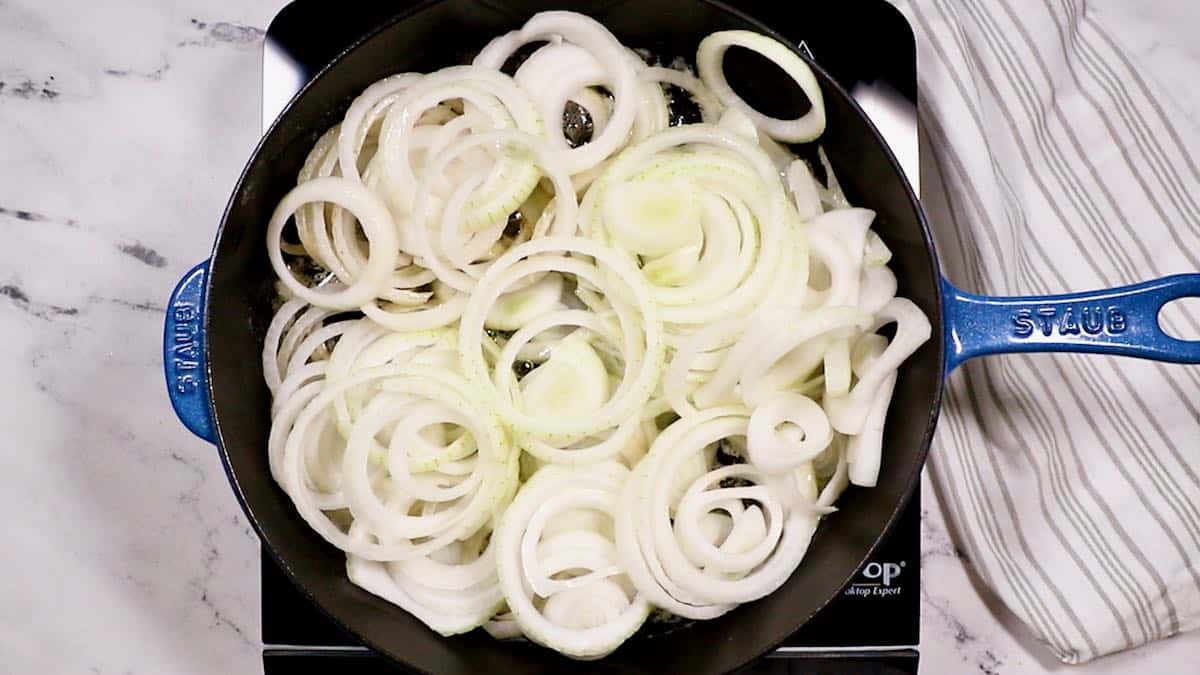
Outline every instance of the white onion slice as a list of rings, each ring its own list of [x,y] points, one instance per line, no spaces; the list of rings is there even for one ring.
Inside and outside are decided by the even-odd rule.
[[[647,618],[651,606],[620,572],[615,545],[597,530],[566,530],[547,537],[547,522],[579,510],[595,511],[610,519],[616,517],[618,494],[628,471],[618,464],[602,464],[574,471],[552,466],[539,470],[525,485],[503,516],[494,535],[497,549],[497,570],[503,594],[513,618],[527,638],[575,658],[594,659],[607,655],[635,632]],[[542,569],[546,582],[555,571],[582,570],[585,574],[570,580],[550,583],[539,593],[540,586],[530,587],[529,572],[532,566]],[[569,537],[570,548],[555,548],[555,540],[561,541]],[[533,602],[534,593],[545,601],[540,610]],[[545,558],[557,555],[561,561],[555,564]],[[575,553],[563,560],[563,554]]]
[[[755,408],[750,417],[747,433],[747,444],[750,462],[763,471],[769,473],[779,473],[791,470],[812,459],[826,448],[832,439],[832,434],[827,417],[820,405],[808,397],[790,393],[781,393],[773,396]]]
[[[700,42],[696,58],[700,78],[723,104],[739,110],[750,118],[756,126],[777,140],[792,143],[808,142],[819,136],[825,128],[825,111],[820,87],[810,67],[791,49],[768,37],[749,31],[717,31]],[[787,73],[803,91],[811,103],[811,109],[798,119],[784,120],[767,116],[753,109],[735,93],[726,78],[723,68],[724,53],[732,46],[739,46],[756,52],[772,61]]]
[[[332,309],[354,309],[378,297],[397,259],[398,249],[394,224],[386,206],[377,196],[358,183],[345,179],[332,177],[315,179],[298,185],[281,200],[269,222],[267,239],[269,259],[277,275],[293,295],[315,305]],[[288,218],[302,205],[315,202],[329,202],[345,208],[355,215],[368,239],[370,248],[368,262],[357,279],[347,287],[333,292],[321,292],[302,285],[292,274],[283,259],[280,245],[282,230]]]
[[[894,298],[880,311],[874,327],[865,332],[872,333],[888,323],[896,323],[896,334],[884,352],[867,367],[849,393],[842,397],[833,397],[825,399],[824,406],[834,429],[845,434],[857,434],[861,432],[869,415],[875,395],[886,379],[899,368],[900,364],[930,338],[932,329],[927,317],[914,303],[904,298]]]
[[[565,11],[547,11],[534,15],[521,29],[495,39],[485,47],[475,59],[475,64],[498,70],[505,60],[522,45],[540,40],[565,40],[587,50],[605,68],[607,85],[613,93],[616,101],[608,123],[598,137],[594,137],[591,142],[564,153],[563,161],[569,173],[575,174],[592,168],[614,153],[624,142],[634,123],[637,108],[638,86],[636,64],[627,55],[624,48],[602,24],[586,16]]]

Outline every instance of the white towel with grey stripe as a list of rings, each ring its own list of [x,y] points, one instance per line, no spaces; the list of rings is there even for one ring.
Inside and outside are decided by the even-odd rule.
[[[1139,62],[1122,47],[1120,17],[1081,0],[896,0],[917,32],[922,134],[922,192],[948,278],[966,290],[994,294],[1047,294],[1112,286],[1200,268],[1200,129],[1171,112],[1171,103]],[[1022,355],[973,361],[953,375],[929,466],[952,527],[983,580],[1061,661],[1076,663],[1200,627],[1200,367],[1159,364],[1132,359],[1074,355]],[[1200,333],[1200,316],[1178,309],[1168,316],[1167,329],[1183,336]]]

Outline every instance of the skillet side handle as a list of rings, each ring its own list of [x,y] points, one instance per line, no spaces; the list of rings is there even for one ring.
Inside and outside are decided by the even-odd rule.
[[[203,323],[208,260],[191,269],[177,284],[167,303],[163,345],[163,361],[167,391],[173,407],[182,424],[197,436],[211,443],[217,442],[210,400],[206,357],[206,337]]]
[[[1179,298],[1200,297],[1200,274],[1182,274],[1116,288],[1062,295],[1018,297],[984,296],[964,292],[943,278],[944,316],[944,333],[946,348],[944,371],[947,376],[959,365],[968,359],[993,354],[1029,352],[1073,352],[1129,356],[1176,363],[1200,364],[1200,341],[1180,340],[1165,333],[1159,325],[1159,313],[1164,305]]]

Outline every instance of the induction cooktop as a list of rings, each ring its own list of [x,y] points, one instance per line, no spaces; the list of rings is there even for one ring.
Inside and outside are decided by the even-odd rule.
[[[749,675],[860,673],[917,673],[919,657],[920,574],[919,565],[920,499],[916,493],[892,533],[848,588],[772,654],[743,671]],[[919,187],[916,112],[916,58],[913,34],[905,19],[884,0],[846,0],[836,3],[766,0],[738,0],[736,7],[773,28],[807,52],[853,95],[885,137],[915,188]],[[386,3],[363,0],[296,0],[279,11],[267,31],[263,51],[262,127],[265,131],[294,94],[327,63],[363,35],[415,4],[418,0],[392,0]],[[355,675],[396,673],[401,671],[333,624],[294,587],[264,550],[262,557],[262,624],[263,662],[266,675],[302,675],[308,673]]]

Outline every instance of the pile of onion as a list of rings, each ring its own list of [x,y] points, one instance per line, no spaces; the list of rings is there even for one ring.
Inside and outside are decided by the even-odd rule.
[[[786,144],[816,142],[825,125],[821,92],[810,69],[793,51],[761,35],[740,31],[714,33],[699,44],[696,69],[649,65],[593,19],[569,12],[546,12],[486,45],[470,65],[391,76],[368,87],[317,144],[269,223],[268,248],[284,299],[266,335],[262,370],[275,399],[269,448],[271,472],[315,531],[346,554],[349,579],[447,635],[483,628],[499,638],[523,637],[578,659],[602,658],[635,633],[655,610],[692,619],[712,618],[776,590],[800,564],[818,523],[848,485],[873,486],[879,473],[884,422],[901,363],[930,337],[930,323],[914,304],[898,296],[888,248],[872,230],[873,212],[849,207],[824,156],[819,167],[797,158]],[[798,120],[773,119],[751,108],[732,90],[721,67],[724,51],[735,44],[773,60],[806,93],[812,108]]]

